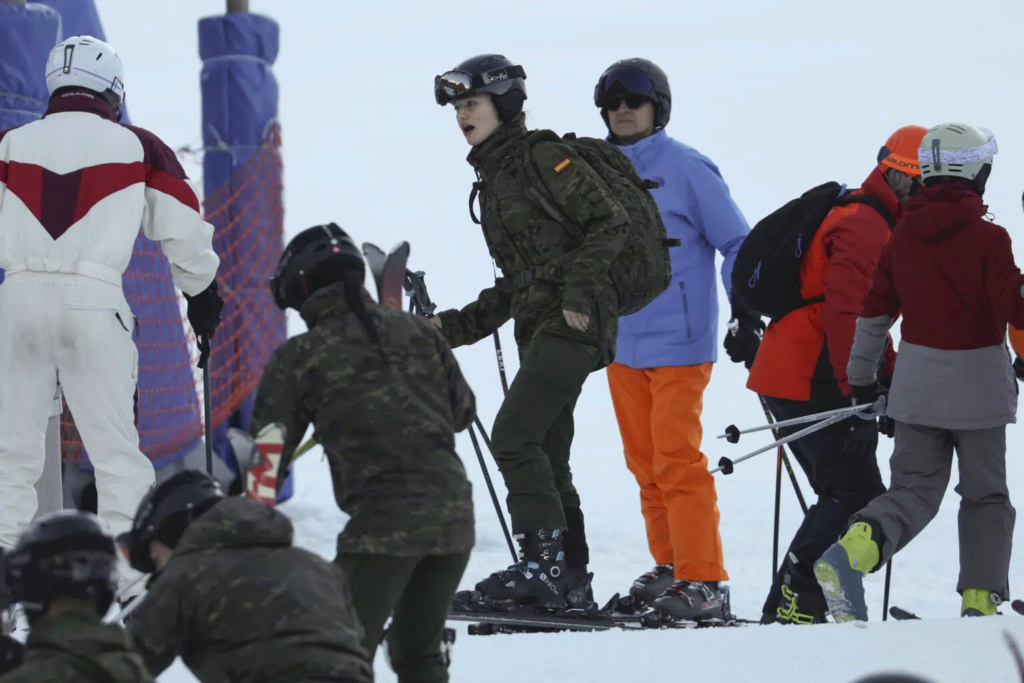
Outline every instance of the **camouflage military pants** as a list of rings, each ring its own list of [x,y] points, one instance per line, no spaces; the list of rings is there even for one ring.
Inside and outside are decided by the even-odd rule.
[[[492,435],[494,456],[508,489],[507,504],[514,533],[547,529],[567,529],[564,508],[580,508],[579,497],[573,484],[569,460],[574,431],[573,412],[584,382],[590,373],[601,364],[598,349],[562,337],[538,334],[523,350],[520,368],[496,417]]]
[[[350,553],[340,554],[335,561],[343,569],[350,587],[353,605],[365,632],[364,644],[372,663],[388,617],[393,619],[387,635],[389,659],[400,683],[445,683],[449,681],[446,657],[442,648],[447,614],[470,556],[470,551],[464,553],[407,557]]]

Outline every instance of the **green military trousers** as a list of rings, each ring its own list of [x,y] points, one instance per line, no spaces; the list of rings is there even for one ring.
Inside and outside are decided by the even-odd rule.
[[[387,637],[389,659],[400,683],[445,683],[449,681],[447,661],[442,646],[447,615],[470,556],[468,551],[463,553],[404,557],[355,553],[342,553],[335,559],[346,575],[354,607],[365,632],[365,648],[372,663],[388,617],[393,618]]]
[[[522,355],[520,368],[496,417],[491,437],[493,453],[508,490],[507,504],[514,534],[541,529],[567,529],[565,509],[579,510],[580,500],[573,483],[569,460],[574,431],[573,412],[584,382],[600,363],[598,349],[563,337],[541,334],[530,340]]]

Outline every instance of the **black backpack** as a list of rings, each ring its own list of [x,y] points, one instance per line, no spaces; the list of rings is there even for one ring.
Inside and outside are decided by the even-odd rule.
[[[878,197],[868,194],[849,194],[844,185],[831,181],[809,190],[799,197],[790,201],[757,223],[740,246],[733,267],[731,281],[732,295],[746,309],[777,322],[794,310],[823,301],[824,297],[805,299],[801,294],[800,274],[802,259],[822,223],[834,207],[857,203],[866,204],[880,213],[892,230],[896,222]]]
[[[529,196],[581,243],[586,239],[577,225],[561,210],[542,179],[530,153],[533,144],[542,141],[561,142],[570,148],[601,177],[630,216],[630,228],[620,252],[610,266],[611,281],[618,297],[620,317],[641,310],[669,287],[673,275],[668,247],[680,246],[680,239],[669,239],[656,202],[650,191],[658,183],[641,179],[631,161],[614,145],[604,140],[567,133],[561,137],[549,130],[536,130],[529,134],[520,159],[520,165],[529,181]]]

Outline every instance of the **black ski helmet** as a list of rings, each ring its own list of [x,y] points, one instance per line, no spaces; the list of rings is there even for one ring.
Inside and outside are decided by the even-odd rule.
[[[594,103],[601,111],[601,115],[607,127],[610,120],[605,105],[608,96],[620,93],[644,97],[653,101],[655,105],[655,129],[665,128],[670,120],[672,99],[670,85],[666,74],[661,68],[649,60],[641,58],[629,58],[615,62],[605,70],[599,78],[594,91]]]
[[[198,470],[182,470],[150,489],[140,502],[130,531],[118,536],[118,542],[127,550],[130,566],[143,573],[152,573],[157,570],[149,552],[149,542],[157,541],[173,549],[191,522],[225,497],[218,482],[205,472]]]
[[[30,623],[45,614],[55,598],[65,597],[94,602],[97,615],[105,615],[113,600],[117,587],[117,551],[114,539],[104,531],[95,515],[75,510],[61,510],[43,516],[33,522],[20,537],[16,545],[4,555],[4,580],[12,603],[21,603]]]
[[[333,222],[308,228],[297,235],[288,243],[281,255],[275,272],[270,282],[270,288],[276,305],[282,309],[293,308],[299,311],[303,303],[318,289],[340,281],[346,272],[356,270],[365,278],[365,263],[359,250],[349,235]]]
[[[504,56],[497,54],[486,54],[473,57],[464,61],[451,70],[435,77],[435,101],[442,106],[451,103],[457,98],[480,93],[490,93],[502,123],[510,121],[521,113],[527,96],[525,84],[526,74],[522,66],[516,65]]]

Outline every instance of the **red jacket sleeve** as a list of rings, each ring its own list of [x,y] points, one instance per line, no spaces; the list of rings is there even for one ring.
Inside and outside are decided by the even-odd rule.
[[[897,293],[891,270],[890,260],[893,242],[889,242],[883,249],[877,264],[870,289],[864,298],[860,313],[860,317],[871,318],[886,315],[894,319],[896,318],[901,306],[901,302]]]
[[[871,207],[859,207],[854,213],[837,221],[829,227],[823,239],[827,262],[824,275],[824,327],[829,356],[836,378],[844,392],[847,390],[846,369],[853,341],[857,319],[860,315],[865,295],[868,291],[881,253],[890,235],[887,222]]]
[[[997,229],[986,256],[985,281],[986,290],[995,310],[1010,324],[1018,328],[1024,328],[1024,297],[1021,292],[1021,287],[1024,283],[1024,276],[1015,263],[1012,251],[1011,240],[1006,230],[994,225]]]

